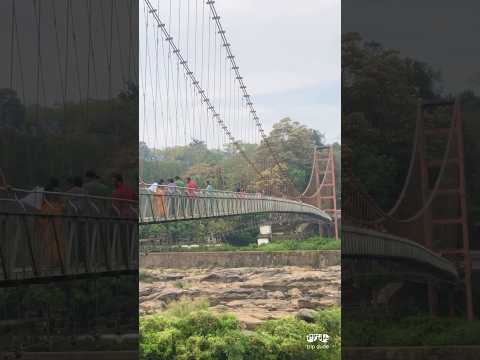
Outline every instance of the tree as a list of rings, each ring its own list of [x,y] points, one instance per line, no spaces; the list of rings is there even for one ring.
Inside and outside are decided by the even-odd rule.
[[[397,51],[388,49],[375,42],[365,42],[357,32],[342,35],[342,131],[343,143],[349,150],[351,167],[347,171],[360,179],[366,191],[370,192],[381,206],[388,208],[396,198],[403,183],[410,158],[417,107],[419,98],[430,99],[441,96],[440,74],[427,64],[407,57],[402,57]]]
[[[7,89],[0,89],[0,127],[11,127],[21,131],[25,131],[26,119],[26,111],[24,106],[18,97],[16,92],[12,89],[5,88]]]
[[[323,146],[323,136],[317,131],[310,129],[296,121],[293,121],[289,118],[285,118],[274,124],[272,130],[267,139],[269,146],[263,141],[257,149],[255,156],[256,162],[259,168],[264,169],[278,166],[272,157],[271,152],[275,153],[280,161],[288,171],[287,173],[283,172],[283,181],[287,183],[286,177],[291,178],[298,191],[303,191],[307,183],[311,170],[315,146]]]

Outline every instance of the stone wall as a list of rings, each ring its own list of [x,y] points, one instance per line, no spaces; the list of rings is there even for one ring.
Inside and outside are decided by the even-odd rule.
[[[327,266],[340,265],[340,250],[320,250],[316,251],[280,251],[274,252],[252,251],[214,252],[166,252],[150,253],[140,257],[140,268],[203,268],[222,267],[227,268],[250,267],[266,267],[297,266],[304,267],[323,268]]]
[[[476,360],[480,359],[480,346],[445,346],[441,347],[362,347],[342,348],[342,359],[347,360],[431,360],[449,360],[453,359],[464,360]]]

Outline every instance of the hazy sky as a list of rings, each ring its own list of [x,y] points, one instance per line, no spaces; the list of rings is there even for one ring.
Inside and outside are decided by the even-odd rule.
[[[405,0],[401,1],[385,0],[360,1],[356,0],[342,0],[342,30],[359,32],[365,39],[379,42],[386,47],[398,50],[404,55],[426,62],[441,71],[446,91],[454,93],[473,87],[472,78],[480,73],[480,53],[477,43],[477,36],[480,32],[480,2],[476,0],[466,0],[459,2],[447,0]]]
[[[288,116],[324,133],[329,141],[339,140],[340,130],[340,0],[305,0],[292,2],[291,0],[218,0],[216,5],[237,57],[244,77],[255,98],[259,112],[268,128],[282,117]]]
[[[284,117],[289,117],[325,134],[327,142],[340,141],[340,100],[340,0],[304,0],[295,2],[288,0],[216,0],[215,5],[243,78],[266,130],[270,130],[272,125]],[[163,21],[168,24],[168,0],[151,0]],[[146,23],[140,19],[140,67],[144,66],[145,56],[144,50],[146,31],[142,30]],[[194,5],[195,0],[180,0],[184,11],[187,1]],[[141,0],[140,9],[141,19],[143,13]],[[175,10],[171,19],[177,18]],[[174,41],[177,36],[173,33]]]

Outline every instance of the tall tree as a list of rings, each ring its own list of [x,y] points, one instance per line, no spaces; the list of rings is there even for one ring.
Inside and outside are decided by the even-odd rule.
[[[302,191],[306,185],[311,168],[315,146],[323,146],[323,136],[318,132],[288,118],[285,118],[274,124],[271,132],[267,138],[270,148],[264,141],[258,148],[256,152],[256,162],[260,168],[270,168],[274,166],[279,166],[272,159],[271,151],[276,153],[282,167],[288,169],[288,176],[294,183],[298,191]]]

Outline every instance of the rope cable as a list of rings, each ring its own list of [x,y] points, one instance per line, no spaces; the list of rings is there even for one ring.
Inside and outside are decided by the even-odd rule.
[[[11,31],[10,52],[10,69],[9,88],[13,90],[14,69],[14,48],[15,32],[16,10],[15,4],[15,0],[12,0],[12,12],[11,19],[12,17],[11,27]]]
[[[441,167],[433,187],[429,194],[429,196],[420,209],[413,215],[407,218],[403,218],[403,219],[395,217],[391,214],[382,210],[368,194],[362,194],[375,211],[380,214],[380,217],[374,220],[366,220],[354,219],[357,221],[367,224],[378,224],[383,222],[386,220],[390,220],[399,223],[406,223],[414,221],[420,218],[430,206],[436,196],[442,180],[443,179],[443,175],[447,166],[447,162],[451,149],[451,145],[453,141],[453,137],[455,130],[455,120],[456,116],[459,116],[458,103],[456,103],[450,129],[446,148],[444,152]]]
[[[177,47],[173,41],[173,39],[169,33],[166,29],[165,25],[161,21],[156,12],[151,12],[154,18],[160,26],[164,35],[165,39],[168,39],[170,45],[176,55],[178,60],[179,65],[181,61],[184,69],[192,81],[192,83],[196,83],[197,90],[202,94],[202,99],[210,108],[211,106],[214,113],[214,108],[212,104],[206,95],[204,90],[200,86],[194,75],[190,70],[188,65],[186,61],[184,61],[179,49]],[[261,174],[256,167],[251,161],[240,146],[235,138],[234,138],[229,131],[227,134],[230,140],[237,148],[249,165],[261,176]],[[217,121],[222,126],[222,122],[224,131],[228,131],[228,128],[224,124],[219,115]],[[150,10],[154,10],[149,0],[144,0]]]
[[[284,174],[288,182],[293,185],[292,189],[298,193],[295,189],[295,185],[286,172],[280,164],[281,162],[277,155],[274,151],[264,131],[263,127],[257,114],[250,96],[247,91],[244,83],[239,71],[239,68],[236,63],[235,58],[232,53],[230,48],[230,44],[227,40],[224,30],[220,21],[220,16],[219,16],[212,0],[209,0],[206,2],[209,6],[212,14],[212,18],[216,23],[218,31],[222,38],[223,44],[226,48],[228,53],[228,57],[231,62],[233,70],[234,69],[240,84],[240,87],[243,91],[244,96],[246,99],[246,103],[253,115],[253,118],[257,127],[266,146],[272,157],[279,167]]]

